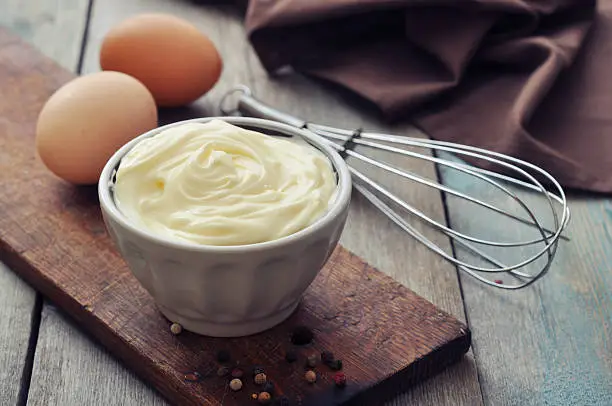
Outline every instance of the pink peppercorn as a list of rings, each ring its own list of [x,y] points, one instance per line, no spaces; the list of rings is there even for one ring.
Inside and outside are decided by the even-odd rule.
[[[344,373],[340,372],[339,372],[335,374],[333,379],[337,387],[344,387],[346,384],[346,377]]]
[[[243,374],[243,370],[239,368],[236,368],[232,370],[231,375],[234,378],[242,378],[244,373]]]

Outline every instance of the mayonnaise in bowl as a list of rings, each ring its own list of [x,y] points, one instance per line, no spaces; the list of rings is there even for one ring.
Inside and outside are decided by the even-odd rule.
[[[242,128],[218,119],[203,123],[189,122],[169,128],[136,144],[122,159],[115,176],[114,199],[119,210],[134,224],[162,238],[212,246],[231,246],[252,244],[276,240],[295,233],[314,223],[327,212],[337,193],[337,181],[336,174],[328,158],[314,147]]]

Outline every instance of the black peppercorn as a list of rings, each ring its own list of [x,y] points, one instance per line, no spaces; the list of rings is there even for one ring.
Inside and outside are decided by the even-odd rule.
[[[218,362],[221,363],[226,363],[230,361],[231,360],[231,356],[228,350],[219,350],[216,357]]]
[[[293,350],[287,350],[286,354],[285,355],[285,360],[290,363],[292,363],[296,361],[298,357],[297,356],[297,352]]]
[[[252,375],[254,376],[258,374],[264,373],[265,371],[263,367],[259,366],[255,366],[254,368],[253,366]]]
[[[327,364],[333,361],[334,359],[335,358],[333,353],[329,351],[322,351],[321,354],[321,359],[323,363]]]
[[[274,394],[274,390],[275,388],[273,383],[269,381],[267,381],[262,387],[261,391],[264,392],[266,392],[272,395]]]
[[[229,374],[229,368],[225,367],[226,366],[221,366],[217,371],[217,376],[222,377],[223,377]]]
[[[305,345],[310,343],[314,339],[314,335],[311,329],[305,326],[298,326],[292,331],[291,342],[295,345]]]
[[[316,355],[312,355],[307,358],[306,365],[307,367],[314,368],[317,364],[317,357]]]
[[[275,405],[280,406],[290,406],[290,402],[288,397],[284,395],[282,395],[277,398],[276,397]]]
[[[337,371],[341,370],[343,366],[342,361],[338,359],[337,359],[329,362],[328,365],[332,370]]]

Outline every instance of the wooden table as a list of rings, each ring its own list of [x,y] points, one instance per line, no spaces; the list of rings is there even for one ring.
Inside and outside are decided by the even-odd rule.
[[[611,200],[602,197],[570,196],[573,220],[567,233],[573,240],[562,245],[552,271],[534,287],[513,293],[483,287],[411,239],[356,194],[342,243],[383,271],[458,318],[468,321],[473,333],[473,349],[465,360],[392,402],[397,405],[612,405],[612,239]],[[36,1],[0,0],[0,22],[67,68],[80,74],[99,70],[97,59],[100,43],[108,28],[127,16],[146,11],[170,12],[188,19],[215,41],[227,65],[219,84],[194,107],[202,115],[217,114],[216,105],[223,92],[238,83],[248,84],[262,99],[303,117],[340,126],[390,130],[397,133],[425,136],[409,126],[388,128],[361,107],[348,105],[333,92],[303,78],[269,79],[246,40],[240,17],[232,7],[182,0],[40,0]],[[0,405],[166,405],[166,401],[127,370],[53,306],[0,263]],[[374,176],[401,191],[402,196],[441,221],[445,219],[457,229],[476,233],[487,221],[471,207],[452,200],[444,202],[434,190],[401,184],[379,174]],[[434,166],[413,161],[409,169],[428,176],[436,174]],[[518,228],[509,222],[506,237],[516,237]],[[440,244],[448,246],[448,241],[422,228]],[[449,174],[441,173],[445,182],[460,182]]]

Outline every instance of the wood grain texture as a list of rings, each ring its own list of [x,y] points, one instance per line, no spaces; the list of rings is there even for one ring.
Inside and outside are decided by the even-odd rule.
[[[355,190],[347,225],[341,239],[342,244],[411,289],[457,317],[464,320],[464,312],[458,280],[455,268],[427,249],[390,221]],[[292,75],[270,78],[263,70],[250,48],[247,55],[250,59],[248,65],[252,81],[250,85],[256,96],[262,101],[303,119],[347,129],[363,128],[413,136],[423,136],[411,126],[388,127],[372,116],[371,110],[355,104],[353,99],[345,97],[313,81]],[[470,353],[464,362],[393,400],[392,405],[478,405],[482,403],[476,368]],[[444,212],[439,193],[415,183],[404,180],[372,166],[358,163],[351,158],[348,162],[403,199],[438,221],[444,222]],[[356,148],[359,152],[426,177],[436,177],[434,166],[429,163],[370,149]],[[407,221],[442,247],[450,248],[447,238],[436,233],[421,223],[406,216]]]
[[[168,403],[153,389],[146,385],[104,348],[89,336],[84,334],[81,327],[75,324],[73,320],[66,317],[64,312],[46,302],[43,309],[40,331],[28,400],[28,406],[75,405],[100,405],[111,404],[161,406]],[[108,392],[111,387],[115,394],[111,397]],[[109,403],[109,399],[117,400],[117,403]]]
[[[72,71],[76,70],[81,52],[81,46],[86,25],[86,16],[89,5],[89,0],[39,0],[33,1],[11,0],[0,0],[0,25],[7,28],[67,69]]]
[[[287,322],[259,335],[229,340],[207,338],[187,333],[175,338],[169,331],[168,323],[157,310],[151,298],[130,273],[105,232],[94,187],[75,187],[62,182],[45,169],[34,154],[33,126],[38,111],[48,96],[72,76],[18,41],[10,40],[0,54],[0,84],[11,89],[9,101],[0,102],[0,112],[8,124],[1,135],[3,151],[11,151],[0,167],[0,180],[7,193],[0,198],[0,256],[32,285],[60,306],[130,367],[176,404],[243,404],[250,393],[227,393],[227,381],[215,375],[214,354],[219,348],[229,348],[243,368],[262,364],[275,382],[279,392],[302,399],[304,404],[320,404],[330,400],[344,404],[379,404],[458,360],[469,349],[470,335],[464,324],[340,247],[313,283],[298,309]],[[283,362],[283,347],[287,345],[290,331],[297,325],[307,325],[314,329],[317,337],[308,351],[315,353],[330,349],[342,360],[351,384],[338,392],[330,384],[330,370],[319,369],[319,383],[313,387],[298,379],[304,371],[300,364],[290,365]],[[205,378],[197,384],[184,381],[184,372],[198,370]],[[53,364],[37,353],[39,370]],[[14,69],[14,61],[22,61],[21,69]],[[25,179],[33,188],[23,188]]]
[[[355,126],[363,123],[363,110],[350,105],[343,107],[345,101],[337,98],[313,82],[298,78],[278,82],[267,77],[261,68],[244,34],[240,16],[233,7],[212,5],[205,1],[196,2],[155,0],[124,2],[117,0],[108,0],[94,4],[83,68],[85,73],[98,71],[99,67],[97,56],[105,32],[114,24],[131,15],[149,11],[169,12],[189,20],[210,37],[218,47],[226,66],[220,81],[210,93],[189,108],[162,112],[162,120],[168,121],[218,113],[216,106],[223,93],[237,83],[244,83],[252,87],[269,102],[278,102],[285,108],[299,115],[306,114],[310,117],[340,125]],[[376,266],[458,318],[464,320],[463,308],[455,269],[416,243],[393,225],[367,202],[355,195],[348,224],[341,242]],[[471,351],[463,361],[394,400],[393,405],[417,404],[422,405],[481,405],[481,396]],[[406,198],[441,220],[443,213],[439,195],[427,190],[398,184],[391,178],[385,178],[378,174],[390,187],[399,189]],[[111,404],[117,398],[117,394],[110,386],[105,391]],[[433,165],[417,165],[417,170],[433,173]],[[384,129],[374,118],[367,118],[367,124]],[[449,243],[438,236],[437,241],[441,244]],[[397,130],[407,132],[413,130],[405,127]]]
[[[26,2],[14,0],[0,0],[0,26],[12,31],[66,68],[73,69],[77,66],[80,53],[82,35],[85,25],[88,0],[44,0],[33,2]],[[0,365],[4,365],[0,373],[0,405],[14,405],[25,400],[31,365],[31,354],[27,354],[30,344],[35,348],[36,342],[29,343],[33,323],[37,324],[40,308],[35,305],[36,293],[9,269],[0,263],[0,307],[2,314],[0,318]],[[7,97],[12,88],[2,89],[2,96]],[[16,59],[14,69],[20,68],[20,61]],[[8,125],[0,117],[0,125]],[[0,162],[5,158],[5,154],[0,154]],[[39,327],[34,324],[34,331]]]
[[[549,273],[532,287],[520,291],[510,292],[487,288],[465,276],[461,277],[469,319],[474,335],[474,348],[481,378],[481,383],[486,403],[494,405],[583,405],[602,406],[612,404],[612,273],[610,269],[612,254],[610,250],[611,200],[574,196],[569,201],[573,219],[565,233],[573,240],[560,243],[557,256]],[[447,202],[450,221],[454,229],[470,234],[508,241],[535,237],[534,231],[457,199],[449,198]],[[510,207],[512,200],[479,185],[452,171],[443,171],[443,178],[446,183],[502,207]],[[530,193],[516,190],[550,226],[552,220],[547,216],[544,200]],[[510,263],[534,250],[489,250],[502,260]],[[458,250],[458,258],[473,260],[466,252]]]
[[[157,393],[147,387],[127,369],[83,334],[80,328],[66,322],[65,317],[58,316],[54,308],[45,303],[41,323],[38,342],[31,350],[37,349],[33,367],[31,391],[28,396],[28,403],[45,405],[98,404],[107,403],[111,388],[120,388],[124,390],[112,392],[118,404],[125,400],[129,404],[161,404],[165,403]],[[73,71],[77,69],[81,51],[82,36],[86,25],[88,1],[52,1],[24,2],[1,0],[0,5],[0,21],[23,39],[64,67]],[[0,296],[4,316],[0,320],[0,361],[7,366],[0,379],[0,405],[16,404],[20,384],[25,385],[21,376],[25,360],[34,302],[34,292],[11,271],[3,267],[0,271],[1,287],[10,294]],[[91,382],[97,380],[102,390],[89,390]],[[29,306],[24,303],[25,299],[30,302]]]
[[[32,313],[35,307],[35,292],[20,279],[17,275],[0,263],[0,307],[1,311],[0,326],[0,365],[4,366],[0,370],[0,405],[16,405],[19,399],[20,389],[25,377],[23,373],[26,366],[26,359],[28,348],[28,342],[31,330]]]
[[[87,404],[120,404],[126,406],[148,404],[160,405],[168,403],[157,391],[153,391],[139,378],[134,379],[132,373],[122,364],[118,365],[115,358],[90,339],[77,324],[67,325],[64,317],[42,317],[39,344],[37,350],[29,399],[32,404],[51,405],[60,400],[67,406]],[[83,60],[82,74],[99,71],[98,56],[103,36],[112,25],[129,16],[145,11],[169,12],[189,19],[216,42],[227,43],[227,47],[220,47],[224,61],[235,65],[241,63],[241,56],[232,45],[238,37],[242,38],[242,29],[235,19],[233,12],[222,9],[204,9],[184,1],[137,1],[123,2],[113,0],[95,2],[89,27],[87,47]],[[161,119],[167,121],[188,116],[214,114],[214,106],[207,96],[189,108],[163,111]],[[223,79],[211,94],[213,100],[217,102],[223,90]],[[245,73],[238,70],[225,70],[223,78],[231,77]],[[83,376],[90,376],[95,371],[96,390],[92,392],[90,379],[82,379]],[[57,332],[62,332],[67,339],[60,338]],[[49,364],[57,366],[52,370],[46,368]],[[141,402],[150,396],[155,400]],[[238,76],[239,80],[244,80],[245,76]],[[64,393],[58,396],[54,391]],[[118,385],[123,390],[117,391]]]

